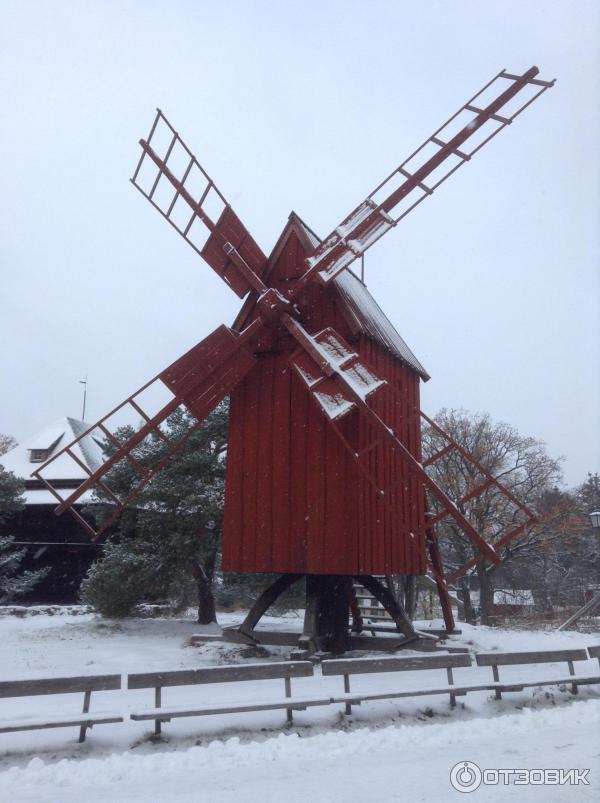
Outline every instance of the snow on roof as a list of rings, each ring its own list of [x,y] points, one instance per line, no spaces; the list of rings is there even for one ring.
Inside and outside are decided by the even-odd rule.
[[[364,283],[349,269],[344,269],[333,281],[358,331],[362,334],[373,339],[414,370],[427,382],[430,376],[400,335],[377,303]],[[292,213],[289,218],[301,226],[308,242],[315,249],[321,242],[317,236],[296,213]]]
[[[337,275],[333,281],[361,333],[373,339],[414,370],[426,381],[431,377],[427,372],[381,309],[367,288],[356,275],[347,269]]]
[[[0,457],[0,463],[5,469],[26,480],[30,478],[33,471],[41,467],[41,463],[31,461],[31,450],[47,451],[43,461],[45,462],[85,431],[90,425],[69,417],[62,417]],[[88,476],[83,468],[74,460],[65,454],[53,462],[44,472],[45,478],[55,480],[83,480]],[[88,435],[72,447],[73,454],[93,472],[103,463],[103,454],[99,444],[92,436]]]
[[[32,450],[48,450],[57,445],[58,441],[62,438],[65,432],[65,423],[61,420],[46,428],[27,441],[27,449]]]
[[[26,488],[22,496],[23,496],[26,505],[44,505],[56,507],[58,501],[54,495],[48,490],[44,488]],[[77,499],[76,506],[93,503],[98,500],[93,500],[94,493],[91,489],[86,491]],[[72,491],[68,489],[61,489],[59,492],[61,496],[65,497]],[[72,490],[75,490],[76,484],[75,482]]]

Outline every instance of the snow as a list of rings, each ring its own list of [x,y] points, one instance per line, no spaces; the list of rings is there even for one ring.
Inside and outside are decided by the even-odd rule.
[[[387,382],[376,376],[361,362],[359,357],[337,334],[334,330],[326,329],[314,337],[308,335],[314,347],[322,356],[323,360],[328,362],[342,377],[357,395],[364,400],[377,389]]]
[[[331,731],[307,739],[294,732],[244,744],[238,737],[178,751],[114,755],[104,759],[90,758],[77,762],[65,758],[56,762],[34,757],[25,768],[7,771],[3,788],[12,801],[79,803],[84,789],[87,803],[98,801],[169,801],[183,803],[205,800],[215,803],[234,801],[274,803],[299,803],[308,799],[320,803],[375,800],[390,801],[413,800],[442,801],[454,795],[448,780],[450,768],[462,760],[471,760],[485,767],[594,767],[594,740],[580,744],[582,732],[593,732],[600,710],[599,701],[590,701],[569,706],[566,711],[547,709],[536,714],[529,711],[499,717],[491,729],[488,720],[412,725],[397,724],[370,731]],[[581,801],[594,800],[598,785],[583,787],[538,787],[479,788],[476,800],[508,800]]]
[[[360,237],[356,238],[350,237],[377,209],[377,204],[369,197],[347,217],[318,248],[316,254],[307,260],[309,266],[313,267],[324,260],[335,247],[342,246],[346,249],[324,269],[319,272],[325,281],[332,279],[340,271],[366,250],[390,228],[395,225],[395,221],[382,209],[380,218],[374,221]]]
[[[40,505],[55,506],[61,504],[51,491],[45,488],[35,489],[26,489],[23,494],[26,505]],[[87,489],[77,500],[77,506],[95,502],[93,489]],[[57,492],[64,501],[75,489],[74,487],[70,489],[64,488],[57,489]]]
[[[26,447],[29,450],[48,450],[52,447],[56,446],[58,442],[63,436],[67,428],[65,425],[66,421],[63,419],[58,420],[28,440]]]
[[[364,400],[376,390],[386,384],[386,380],[380,378],[375,375],[362,363],[357,360],[355,363],[343,369],[345,379],[352,387],[357,394]]]
[[[425,381],[429,380],[429,375],[379,306],[365,285],[351,271],[346,270],[336,276],[334,283],[358,328],[362,333],[380,343],[394,355],[416,371]]]
[[[43,463],[31,462],[30,449],[50,450],[44,462],[52,458],[88,429],[90,425],[69,417],[63,417],[53,422],[1,457],[0,462],[6,470],[25,480],[29,479],[33,471],[40,469]],[[74,480],[73,488],[89,476],[78,462],[65,453],[53,461],[41,474],[48,480]],[[72,453],[93,472],[102,465],[104,457],[100,446],[92,431],[72,446]],[[27,505],[48,505],[57,503],[56,499],[46,488],[26,488],[24,496]],[[88,491],[78,500],[82,504],[91,501],[92,492]],[[66,498],[69,494],[69,489],[62,489],[61,497]],[[99,440],[103,434],[98,431]]]
[[[364,283],[350,270],[342,270],[332,281],[337,290],[350,318],[354,323],[356,330],[375,340],[418,373],[427,382],[429,375],[379,306]],[[319,246],[318,255],[307,260],[310,267],[321,259],[323,255],[337,245],[339,235],[335,234],[322,243],[300,218],[294,216],[315,248]],[[382,218],[391,224],[394,220],[381,209]],[[371,210],[377,207],[373,201],[365,201],[366,206],[371,204]],[[329,275],[331,268],[325,272]],[[365,205],[364,213],[368,211]]]
[[[362,203],[335,229],[335,233],[342,239],[346,238],[350,234],[373,213],[376,208],[376,204],[368,198]]]
[[[323,270],[319,270],[319,274],[326,283],[332,279],[352,263],[357,257],[350,249],[346,249]]]
[[[415,800],[444,801],[456,795],[448,783],[450,769],[460,761],[473,760],[483,768],[591,768],[590,787],[480,787],[474,799],[485,801],[584,801],[597,799],[599,787],[598,755],[600,751],[600,687],[582,687],[577,698],[555,687],[507,694],[498,702],[487,691],[467,695],[452,711],[445,696],[371,702],[353,708],[352,716],[343,716],[341,704],[294,712],[294,726],[287,728],[282,710],[173,720],[165,725],[162,740],[152,740],[153,723],[126,720],[124,724],[98,725],[80,746],[77,728],[0,735],[0,801],[9,803],[66,803],[86,801],[186,803],[190,801],[230,802],[313,801]],[[269,647],[267,652],[216,641],[190,648],[189,637],[202,629],[191,618],[103,621],[92,613],[75,616],[61,613],[20,618],[0,615],[0,638],[4,646],[1,679],[167,670],[245,662],[287,660],[290,649]],[[598,636],[573,632],[504,630],[462,625],[463,635],[452,637],[453,644],[479,651],[510,651],[589,646],[600,641]],[[206,704],[282,697],[283,680],[164,689],[164,706]],[[82,694],[2,700],[2,719],[33,715],[40,717],[80,711]],[[352,676],[352,692],[446,684],[445,670],[428,671]],[[93,693],[90,712],[152,708],[153,690],[126,691]],[[317,668],[315,677],[292,679],[294,697],[342,691],[342,677],[322,677]],[[510,671],[532,679],[565,673],[566,664],[501,668],[501,678],[508,680]],[[454,669],[455,682],[491,680],[491,669]],[[300,616],[267,617],[264,627],[300,629]],[[580,661],[575,670],[582,675],[598,671],[598,661]],[[241,621],[243,612],[220,616],[222,625]],[[439,623],[416,623],[421,628]]]
[[[356,253],[361,254],[374,244],[380,237],[394,225],[394,221],[391,222],[382,217],[381,219],[377,219],[359,238],[347,241],[348,246]]]
[[[330,393],[317,390],[314,394],[321,407],[325,413],[331,420],[335,420],[341,417],[351,410],[355,406],[353,402],[346,399],[340,392]]]
[[[526,605],[530,606],[534,604],[533,592],[529,589],[498,589],[494,591],[494,604],[507,605]]]

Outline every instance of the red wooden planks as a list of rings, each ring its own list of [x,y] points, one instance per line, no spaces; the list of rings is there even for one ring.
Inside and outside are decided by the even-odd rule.
[[[215,230],[208,238],[202,249],[201,254],[206,261],[234,291],[237,295],[243,298],[251,288],[248,282],[223,249],[224,244],[228,242],[235,247],[244,260],[257,274],[261,275],[266,264],[266,259],[261,250],[237,216],[230,207],[226,206],[216,224]]]
[[[379,574],[424,571],[421,541],[411,539],[408,531],[417,529],[422,520],[415,495],[420,487],[409,475],[406,465],[388,446],[380,445],[365,455],[364,463],[384,487],[400,480],[385,503],[362,473],[289,361],[295,347],[286,334],[276,330],[270,343],[264,342],[254,369],[232,394],[223,559],[223,569],[250,572],[303,572],[323,574]],[[302,301],[303,324],[312,336],[331,325],[391,386],[416,400],[418,392],[418,375],[369,338],[361,336],[357,342],[332,289],[313,284]],[[408,418],[409,405],[384,387],[373,394],[373,403],[414,454],[420,450],[420,423],[418,417]],[[292,233],[288,241],[280,244],[278,258],[270,264],[268,283],[283,285],[300,270],[297,263],[304,255],[299,239]],[[353,452],[366,447],[374,439],[373,430],[354,409],[336,422]]]
[[[291,573],[293,565],[289,555],[289,542],[293,537],[291,514],[292,485],[290,452],[291,444],[291,403],[290,388],[291,372],[286,353],[273,355],[273,398],[272,421],[273,436],[271,446],[272,474],[271,501],[272,537],[271,549],[273,566],[286,566]]]

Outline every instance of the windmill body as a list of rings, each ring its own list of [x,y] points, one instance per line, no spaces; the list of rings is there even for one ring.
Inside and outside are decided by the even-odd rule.
[[[429,376],[362,284],[348,269],[381,237],[405,217],[551,86],[534,66],[520,76],[502,70],[386,178],[321,242],[294,213],[268,259],[213,181],[159,109],[147,140],[140,140],[142,152],[131,182],[244,303],[232,328],[222,325],[33,473],[58,500],[57,514],[69,508],[96,540],[184,442],[170,442],[160,424],[181,405],[191,412],[199,426],[226,396],[231,399],[223,553],[223,570],[280,575],[258,598],[241,626],[229,632],[230,639],[254,643],[263,639],[254,628],[265,611],[287,587],[305,577],[307,600],[301,646],[308,651],[357,647],[348,634],[349,609],[353,610],[353,630],[360,632],[362,624],[352,593],[352,578],[358,578],[392,616],[401,638],[390,646],[414,645],[420,639],[399,602],[375,575],[430,575],[437,585],[447,630],[454,626],[447,584],[485,560],[498,564],[496,549],[477,531],[468,514],[471,506],[487,494],[501,494],[514,512],[509,530],[495,537],[495,547],[518,537],[536,520],[534,514],[419,408],[419,384]],[[74,445],[92,433],[114,447],[110,457],[66,499],[52,482],[51,462],[66,457],[81,464]],[[451,499],[427,469],[448,454],[467,467],[473,483],[461,499]],[[435,525],[449,519],[469,545],[473,558],[445,573]],[[92,487],[112,505],[98,532],[73,506]],[[119,441],[109,426],[112,418],[126,408],[142,419],[142,426],[124,441]],[[125,499],[111,487],[111,472],[122,463],[135,472],[139,482]],[[138,448],[150,436],[166,440],[167,452],[154,465],[144,461]],[[156,383],[167,390],[171,400],[154,413],[145,410],[144,394]],[[421,454],[421,422],[435,430],[443,445],[423,462]]]
[[[370,460],[383,477],[401,480],[389,511],[312,399],[289,362],[298,345],[286,330],[280,327],[266,331],[255,348],[257,364],[231,393],[223,551],[224,571],[353,575],[422,574],[426,572],[423,487],[399,457],[385,454],[381,447],[373,449]],[[331,326],[377,370],[378,376],[399,387],[417,409],[419,405],[419,382],[428,375],[387,320],[364,285],[353,274],[346,273],[328,286],[312,284],[299,305],[304,327],[311,335]],[[319,242],[297,216],[293,213],[270,257],[263,279],[281,292],[305,271],[305,260]],[[407,404],[398,403],[393,410],[386,411],[391,424],[416,459],[420,461],[420,419]],[[359,452],[373,438],[356,410],[344,422],[346,436]],[[259,313],[254,296],[250,298],[232,327],[241,331]]]

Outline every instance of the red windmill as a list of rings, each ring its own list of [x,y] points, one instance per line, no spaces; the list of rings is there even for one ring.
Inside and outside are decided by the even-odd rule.
[[[446,581],[436,541],[435,524],[449,516],[477,548],[478,556],[449,576],[452,581],[484,558],[498,563],[498,556],[466,518],[464,505],[492,488],[506,495],[515,509],[514,527],[501,537],[504,544],[531,524],[534,515],[419,409],[419,382],[430,378],[359,279],[347,268],[384,234],[427,197],[536,98],[555,83],[539,80],[535,66],[520,76],[501,71],[413,153],[322,241],[293,213],[270,256],[266,257],[203,168],[159,110],[131,181],[237,295],[246,299],[232,327],[221,326],[82,435],[96,432],[114,443],[116,452],[92,474],[68,499],[43,476],[45,465],[35,473],[59,500],[58,513],[70,508],[89,487],[99,488],[116,506],[98,533],[82,518],[81,522],[96,539],[164,464],[141,465],[132,450],[153,433],[166,438],[159,425],[181,404],[201,423],[226,395],[231,398],[222,566],[225,571],[280,574],[278,580],[264,591],[233,638],[257,639],[254,627],[265,610],[287,586],[306,575],[307,605],[302,643],[310,649],[347,647],[352,578],[358,578],[392,615],[406,645],[418,637],[403,610],[376,575],[432,574],[439,590],[447,628],[453,628]],[[428,465],[452,449],[479,471],[479,480],[463,499],[450,499],[427,472]],[[118,443],[107,424],[122,408],[132,408],[146,422],[125,444]],[[139,483],[127,499],[119,498],[110,486],[110,470],[121,461],[127,461],[139,475]],[[445,437],[445,447],[423,464],[421,455],[421,420]],[[145,413],[141,400],[153,383],[163,383],[173,396],[156,414]],[[70,443],[55,458],[77,460]],[[182,444],[168,443],[168,456]]]

